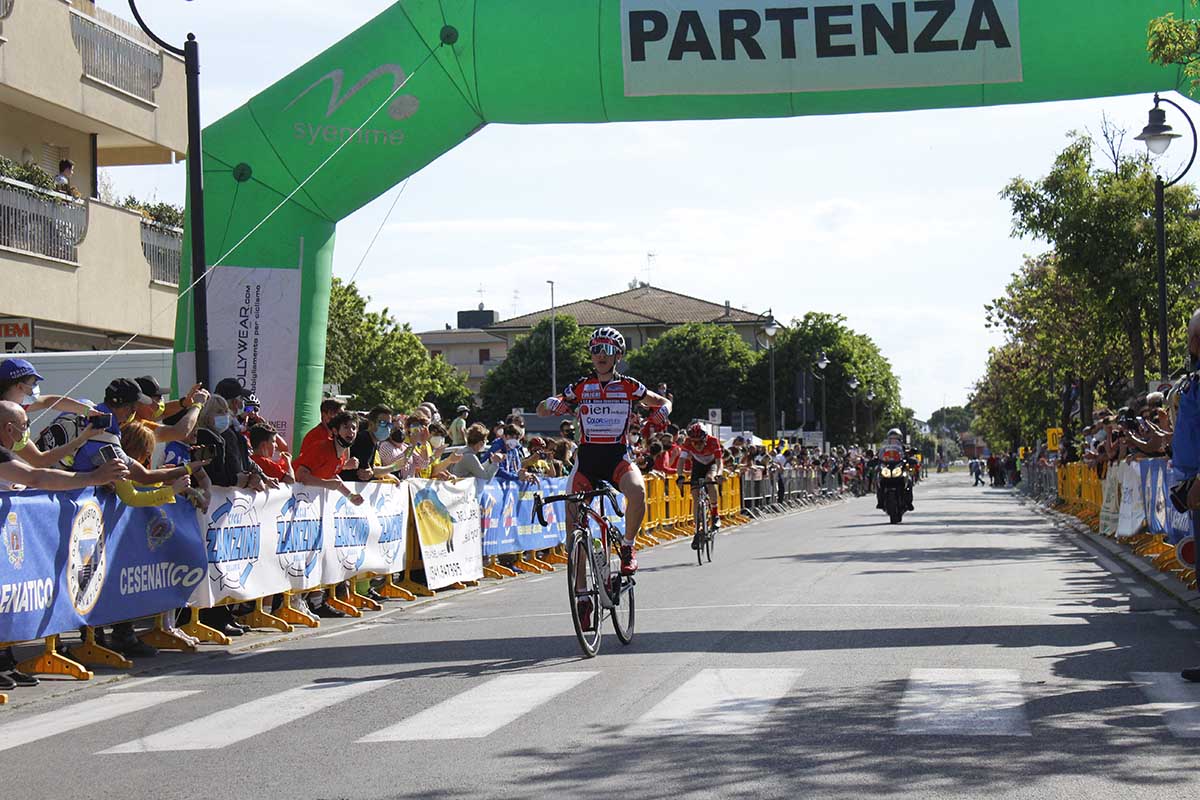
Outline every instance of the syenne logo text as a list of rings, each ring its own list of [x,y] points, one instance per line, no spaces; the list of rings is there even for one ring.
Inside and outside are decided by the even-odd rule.
[[[337,125],[329,122],[340,109],[357,94],[380,78],[391,77],[392,92],[396,91],[403,83],[407,76],[403,68],[395,64],[383,64],[367,74],[343,94],[345,74],[343,69],[333,70],[312,83],[286,106],[284,110],[289,110],[317,87],[329,81],[330,95],[323,121],[294,121],[293,126],[294,138],[313,146],[320,142],[338,144],[350,140],[357,144],[399,146],[404,142],[404,132],[399,129],[385,129],[366,125],[360,131],[356,125]],[[419,100],[413,95],[398,95],[388,104],[387,113],[392,120],[402,121],[415,115],[419,109]]]

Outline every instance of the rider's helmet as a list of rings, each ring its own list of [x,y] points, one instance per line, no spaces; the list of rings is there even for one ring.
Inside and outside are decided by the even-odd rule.
[[[903,441],[904,436],[901,430],[897,428],[891,428],[887,434],[887,438],[890,440],[894,438],[898,441]]]
[[[603,326],[594,330],[589,341],[589,352],[593,354],[605,353],[612,356],[623,355],[626,349],[625,341],[623,335],[613,327]]]
[[[692,439],[699,439],[704,438],[708,433],[700,423],[692,423],[687,430],[687,436]]]

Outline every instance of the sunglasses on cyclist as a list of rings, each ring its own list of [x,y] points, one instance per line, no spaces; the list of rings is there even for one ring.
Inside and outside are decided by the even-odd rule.
[[[620,349],[616,345],[608,344],[596,344],[590,346],[589,350],[593,355],[606,354],[611,356],[615,356],[621,353]]]

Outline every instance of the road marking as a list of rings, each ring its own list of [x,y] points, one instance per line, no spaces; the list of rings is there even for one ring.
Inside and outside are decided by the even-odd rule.
[[[1137,580],[1133,578],[1129,577],[1121,577],[1123,578],[1118,578],[1118,582],[1125,584],[1136,584]]]
[[[131,753],[221,749],[290,723],[329,707],[396,682],[390,679],[352,682],[334,682],[311,684],[254,700],[140,739],[135,740],[101,751],[100,755]]]
[[[753,733],[762,723],[770,712],[787,693],[803,673],[803,669],[705,669],[677,689],[626,729],[626,734],[632,736],[651,736],[740,735]]]
[[[103,697],[85,701],[53,711],[14,721],[0,727],[0,751],[8,749],[132,713],[197,694],[199,691],[172,691],[168,692],[111,693]]]
[[[1025,712],[1019,673],[1011,670],[959,669],[917,669],[912,672],[897,715],[896,732],[903,735],[1014,736],[1031,736]]]
[[[316,636],[315,639],[325,639],[337,637],[367,629],[367,627],[362,625],[356,625],[330,633]]]
[[[1180,630],[1192,631],[1197,630],[1197,626],[1193,623],[1186,620],[1179,620],[1173,619],[1169,620],[1170,624]]]
[[[524,581],[529,584],[538,583],[547,580],[549,580],[551,576],[543,576],[535,578]]]
[[[1157,672],[1135,672],[1130,676],[1150,701],[1150,708],[1163,715],[1167,727],[1175,737],[1186,739],[1200,739],[1200,684],[1187,683],[1177,673]]]
[[[414,614],[422,614],[434,610],[433,604],[428,604],[412,612]]]
[[[264,648],[226,658],[226,662],[238,661],[259,655],[278,651],[281,648]]]
[[[123,681],[121,681],[107,689],[111,692],[116,691],[123,691],[135,688],[140,688],[144,686],[164,679],[171,676],[164,675]]]
[[[573,671],[558,673],[534,673],[500,676],[425,710],[394,725],[363,737],[358,742],[386,742],[484,738],[599,673]]]
[[[488,595],[503,591],[507,587],[500,587],[496,588],[490,589],[483,591],[477,593],[481,596]]]

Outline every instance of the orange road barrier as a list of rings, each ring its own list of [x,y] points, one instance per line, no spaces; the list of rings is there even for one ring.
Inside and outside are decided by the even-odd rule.
[[[191,608],[189,622],[180,628],[184,633],[198,640],[227,646],[231,643],[231,639],[224,634],[202,623],[199,618],[200,608]]]
[[[86,666],[104,666],[119,669],[129,669],[133,668],[133,662],[117,652],[99,644],[95,637],[95,629],[91,627],[84,627],[84,641],[68,651],[69,657],[74,661]]]
[[[254,610],[240,617],[238,622],[251,628],[257,629],[261,628],[278,630],[289,634],[294,630],[293,626],[281,618],[263,608],[264,598],[259,598],[254,603]]]
[[[167,611],[156,616],[154,628],[139,635],[139,639],[146,644],[158,650],[174,650],[187,653],[194,653],[198,649],[192,642],[177,635],[167,620],[174,621],[175,612]]]
[[[292,592],[286,592],[284,602],[274,613],[275,616],[293,626],[302,626],[310,628],[320,628],[320,619],[309,611],[303,595],[298,595]],[[294,606],[293,601],[297,601]]]
[[[38,656],[21,662],[17,665],[17,670],[30,674],[60,675],[74,678],[78,680],[91,680],[95,675],[82,665],[70,658],[61,654],[57,651],[58,635],[46,637],[44,644],[44,652]]]

